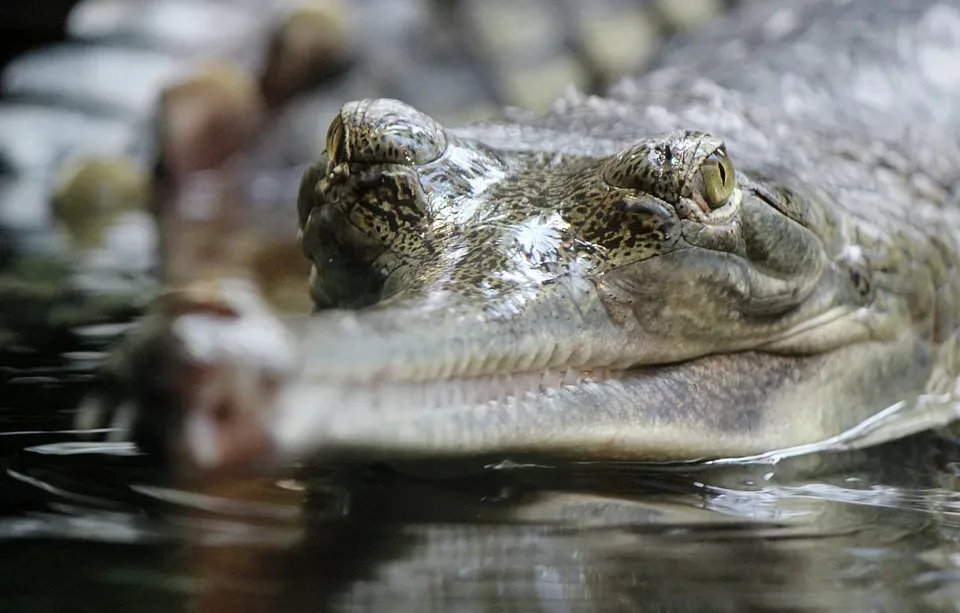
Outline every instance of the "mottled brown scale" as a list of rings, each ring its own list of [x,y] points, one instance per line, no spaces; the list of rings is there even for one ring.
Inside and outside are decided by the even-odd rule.
[[[674,204],[682,197],[690,197],[695,185],[695,176],[704,160],[724,147],[720,139],[701,132],[689,131],[677,131],[667,135],[642,142],[616,155],[604,165],[603,176],[605,181],[614,186],[639,190]]]
[[[464,296],[478,293],[488,297],[561,277],[573,267],[597,275],[675,250],[682,235],[675,203],[692,196],[701,163],[724,147],[721,140],[701,132],[681,131],[643,140],[617,154],[601,156],[523,154],[506,152],[447,136],[434,120],[396,101],[382,100],[345,104],[328,133],[329,173],[317,179],[316,200],[300,208],[331,209],[350,223],[349,231],[341,233],[340,242],[345,245],[364,243],[363,253],[376,253],[366,243],[382,246],[378,259],[367,263],[374,269],[395,271],[398,265],[414,267],[415,274],[405,276],[408,293],[431,287]],[[313,225],[329,223],[330,215],[308,224],[302,234],[309,245]]]
[[[443,128],[430,117],[405,104],[389,99],[367,99],[345,104],[332,124],[327,140],[328,154],[334,163],[346,162],[391,163],[418,165],[436,160],[444,151],[446,144]]]

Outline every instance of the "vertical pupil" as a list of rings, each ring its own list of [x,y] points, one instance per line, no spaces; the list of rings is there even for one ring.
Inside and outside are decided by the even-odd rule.
[[[719,169],[719,174],[721,179],[721,183],[725,186],[727,181],[726,176],[726,172],[722,159],[718,165]]]

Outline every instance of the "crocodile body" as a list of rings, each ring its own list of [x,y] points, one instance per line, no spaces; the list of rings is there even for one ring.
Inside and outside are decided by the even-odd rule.
[[[547,453],[586,458],[678,460],[755,453],[832,437],[903,399],[954,392],[960,284],[957,273],[960,218],[960,77],[949,59],[960,56],[960,10],[946,2],[903,0],[884,3],[806,0],[765,4],[688,36],[667,50],[651,72],[618,84],[603,98],[570,94],[543,115],[514,112],[502,120],[449,129],[399,101],[369,100],[345,105],[327,133],[327,155],[304,176],[299,203],[300,243],[314,267],[310,288],[319,311],[289,333],[242,282],[201,282],[176,294],[128,346],[119,388],[92,400],[98,409],[132,392],[152,423],[176,423],[176,446],[205,467],[247,460],[271,447],[280,458],[302,455],[402,459]]]

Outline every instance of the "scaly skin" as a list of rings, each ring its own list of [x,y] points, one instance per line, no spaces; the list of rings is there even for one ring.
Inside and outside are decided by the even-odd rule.
[[[180,455],[206,468],[306,455],[402,459],[549,453],[578,457],[672,460],[746,454],[817,441],[843,431],[896,402],[926,392],[954,391],[960,285],[957,274],[960,170],[960,79],[944,59],[960,53],[960,10],[932,0],[900,0],[883,4],[804,0],[763,6],[702,32],[664,54],[659,70],[618,85],[606,99],[569,95],[544,116],[515,113],[503,121],[448,130],[402,102],[375,99],[345,105],[329,131],[327,155],[304,176],[298,210],[301,245],[314,267],[310,287],[319,312],[286,335],[249,287],[222,280],[175,292],[121,356],[112,388],[88,404],[87,419],[131,393],[145,414],[138,435],[162,433]]]

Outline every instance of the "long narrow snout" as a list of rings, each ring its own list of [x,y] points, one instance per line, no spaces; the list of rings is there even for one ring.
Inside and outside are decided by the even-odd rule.
[[[441,294],[353,311],[324,311],[311,318],[302,333],[305,380],[361,385],[387,383],[436,382],[522,374],[535,374],[549,370],[612,368],[622,365],[627,351],[622,332],[611,322],[590,281],[582,280],[509,295],[505,299],[484,304],[466,304],[454,296]]]
[[[176,336],[174,363],[185,376],[171,377],[182,413],[181,433],[172,437],[178,455],[205,470],[320,458],[399,461],[548,455],[594,459],[671,460],[748,454],[817,441],[854,426],[903,390],[895,382],[877,387],[868,343],[825,354],[803,357],[741,352],[712,355],[677,363],[631,367],[613,366],[612,357],[622,358],[625,345],[588,292],[574,302],[567,288],[509,312],[487,313],[458,308],[442,299],[389,305],[355,311],[330,311],[292,322],[282,334],[248,288],[244,299],[230,301],[231,309],[203,309],[204,320],[184,325],[197,311],[182,311],[165,327]],[[917,369],[908,340],[886,368]],[[844,412],[835,411],[837,398],[855,393],[859,399]]]

